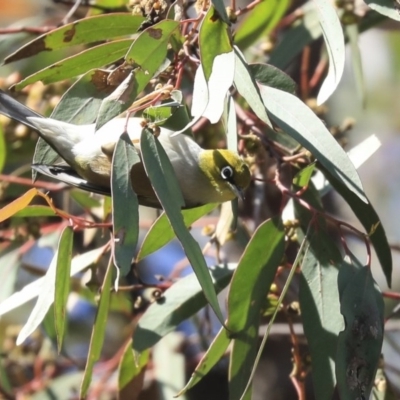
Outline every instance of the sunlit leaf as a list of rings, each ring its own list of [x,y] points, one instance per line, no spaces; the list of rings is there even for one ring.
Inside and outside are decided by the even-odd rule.
[[[269,0],[267,1],[261,1],[249,12],[241,19],[235,34],[235,43],[239,48],[244,49],[248,47],[261,37],[266,37],[274,28],[284,14],[290,2],[287,0]]]
[[[215,57],[225,53],[230,53],[232,50],[231,38],[229,32],[229,28],[227,24],[220,19],[218,14],[214,7],[211,6],[204,17],[200,28],[199,37],[199,43],[201,58],[201,64],[203,68],[205,80],[208,82],[210,78],[212,71]]]
[[[27,77],[14,86],[17,91],[35,82],[41,81],[45,84],[51,83],[70,78],[86,73],[90,69],[102,67],[116,61],[124,56],[132,43],[132,40],[126,39],[116,41],[98,45],[89,49],[81,51],[81,52],[49,66]]]
[[[45,52],[57,50],[77,45],[97,42],[127,35],[131,35],[137,31],[145,18],[140,16],[133,16],[127,13],[116,13],[112,14],[108,14],[82,19],[62,26],[38,37],[20,48],[15,52],[5,58],[4,62],[5,64],[36,55]]]

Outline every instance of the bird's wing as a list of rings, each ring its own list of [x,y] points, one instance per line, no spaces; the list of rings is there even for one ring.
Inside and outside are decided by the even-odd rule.
[[[33,169],[41,174],[56,180],[81,189],[87,191],[104,195],[110,196],[111,194],[110,188],[104,187],[97,185],[92,184],[86,180],[80,177],[73,168],[67,165],[53,165],[33,164],[31,169]]]
[[[77,188],[90,192],[108,196],[111,196],[111,190],[110,188],[90,183],[86,180],[80,177],[73,168],[67,165],[53,165],[33,164],[32,168],[43,175]],[[142,194],[138,196],[138,201],[141,205],[154,208],[162,208],[152,189],[145,184],[147,190]],[[143,192],[143,188],[141,188],[141,193]]]

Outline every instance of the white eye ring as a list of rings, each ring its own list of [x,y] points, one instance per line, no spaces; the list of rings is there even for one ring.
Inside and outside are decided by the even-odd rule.
[[[228,180],[229,181],[233,176],[233,170],[230,166],[226,166],[221,169],[221,175],[224,180]]]

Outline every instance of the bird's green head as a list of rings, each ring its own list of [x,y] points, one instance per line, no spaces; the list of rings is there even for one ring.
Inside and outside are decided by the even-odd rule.
[[[199,165],[201,170],[207,177],[213,186],[215,199],[209,202],[223,202],[232,200],[236,197],[243,197],[244,190],[249,186],[251,178],[250,170],[241,157],[234,152],[229,150],[205,150],[201,152],[199,159]]]

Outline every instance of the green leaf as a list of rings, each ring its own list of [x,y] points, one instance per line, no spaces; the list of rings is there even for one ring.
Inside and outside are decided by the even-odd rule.
[[[365,3],[369,5],[370,8],[383,15],[397,21],[400,21],[400,15],[398,9],[397,2],[394,0],[365,0]]]
[[[41,81],[45,84],[51,83],[71,78],[84,73],[91,69],[98,68],[116,61],[124,56],[132,43],[132,39],[125,39],[99,45],[83,51],[49,66],[27,77],[14,86],[15,89],[19,90],[34,82]]]
[[[167,67],[171,63],[167,57],[169,44],[174,44],[175,51],[179,51],[183,41],[180,31],[180,26],[179,22],[170,20],[164,20],[143,31],[137,38],[130,47],[125,56],[125,63],[133,68],[131,73],[108,97],[104,99],[101,105],[96,123],[96,131],[108,121],[126,110],[143,90],[156,73],[160,72]]]
[[[220,361],[225,354],[231,340],[228,331],[222,326],[219,332],[210,345],[200,361],[196,367],[190,379],[184,388],[176,395],[177,397],[183,395],[190,389],[193,387],[208,374],[213,367]]]
[[[257,352],[258,341],[257,343],[258,330],[262,307],[265,303],[268,292],[273,281],[278,267],[284,254],[284,232],[280,219],[269,219],[257,228],[245,250],[240,260],[231,282],[228,298],[228,310],[227,327],[234,335],[229,374],[229,384],[230,400],[240,399],[244,393],[251,375]],[[251,398],[251,390],[248,390],[244,398]]]
[[[79,78],[63,95],[60,101],[51,114],[51,118],[78,125],[91,124],[95,122],[100,107],[103,100],[112,92],[115,87],[107,83],[110,76],[110,72],[105,70],[95,69],[88,72]]]
[[[240,260],[231,283],[228,298],[228,315],[227,326],[233,333],[240,333],[251,323],[254,318],[258,320],[261,306],[264,302],[275,275],[276,271],[283,256],[284,246],[284,232],[280,219],[270,219],[259,226],[253,235],[244,252]]]
[[[228,25],[220,19],[218,13],[215,8],[211,5],[202,22],[199,34],[199,43],[201,59],[201,63],[206,81],[208,82],[212,72],[215,57],[222,54],[231,52],[232,48],[231,39]]]
[[[356,84],[356,88],[358,96],[364,108],[365,107],[366,101],[366,90],[364,77],[363,73],[361,53],[358,45],[359,33],[357,24],[345,25],[345,31],[350,45],[351,51],[351,62],[353,70],[353,74],[355,79]]]
[[[384,228],[373,206],[368,202],[366,203],[360,199],[357,195],[349,191],[344,187],[342,182],[338,182],[336,178],[331,175],[328,171],[324,170],[325,175],[329,181],[339,194],[343,197],[363,226],[368,234],[370,240],[373,245],[385,276],[389,287],[391,286],[393,264],[391,250]]]
[[[351,280],[346,280],[342,288],[341,305],[341,311],[345,319],[346,325],[345,330],[339,334],[336,370],[340,398],[344,400],[353,400],[361,398],[368,399],[372,389],[382,348],[383,336],[383,325],[384,305],[381,293],[374,281],[369,268],[365,267],[357,270]]]
[[[140,352],[151,347],[155,344],[168,333],[172,331],[183,321],[191,317],[202,308],[207,305],[207,301],[197,278],[193,273],[180,279],[164,292],[162,297],[156,302],[152,303],[143,315],[139,320],[133,336],[133,346],[135,350]],[[229,264],[226,266],[213,266],[210,270],[216,292],[218,293],[228,285],[232,276],[236,264]]]
[[[258,333],[259,323],[253,318],[249,323],[247,327],[246,332],[242,332],[238,337],[234,339],[230,356],[229,373],[229,400],[251,400],[252,396],[252,387],[250,386],[246,389],[249,378],[251,374],[257,353],[258,339]]]
[[[266,37],[275,27],[285,13],[290,3],[288,0],[263,0],[256,5],[251,11],[247,13],[238,26],[234,39],[237,46],[243,50],[247,48],[261,37]]]
[[[94,364],[99,360],[104,340],[111,294],[111,287],[113,272],[113,266],[111,260],[110,260],[101,290],[101,293],[92,333],[90,342],[88,355],[79,395],[80,398],[85,398],[87,394],[92,376]]]
[[[206,297],[221,323],[223,318],[212,282],[208,268],[198,243],[193,238],[186,227],[181,213],[181,209],[185,203],[176,177],[170,161],[165,151],[159,142],[148,129],[144,129],[141,136],[140,145],[144,165],[149,178],[160,202],[163,207],[175,233],[182,245],[186,255],[198,279]]]
[[[139,376],[139,375],[143,369],[148,363],[150,354],[148,350],[141,352],[136,358],[132,345],[132,340],[129,340],[126,346],[122,357],[121,358],[118,369],[118,390],[120,391],[124,389],[134,378]]]
[[[283,130],[291,136],[312,153],[317,158],[318,162],[332,174],[339,183],[349,191],[353,193],[363,202],[369,204],[362,187],[362,184],[357,172],[344,150],[337,142],[320,119],[298,98],[285,92],[270,87],[260,86],[260,92],[264,103],[273,121]]]
[[[265,123],[269,126],[272,126],[271,122],[268,116],[263,102],[260,93],[257,83],[255,79],[249,69],[249,67],[243,56],[236,47],[234,48],[235,54],[235,70],[234,83],[240,95],[245,99],[248,104],[252,109],[257,116],[259,118]]]
[[[38,205],[34,206],[27,206],[23,209],[15,213],[13,217],[35,217],[52,216],[56,216],[56,215],[53,209],[48,206],[45,206]]]
[[[314,0],[318,14],[319,21],[321,25],[329,60],[329,64],[328,73],[323,82],[317,97],[318,104],[324,103],[336,89],[341,79],[344,70],[345,58],[345,44],[342,26],[334,6],[330,0]]]
[[[54,319],[57,338],[58,352],[60,353],[66,326],[67,315],[66,314],[66,307],[70,289],[70,278],[71,264],[73,240],[73,228],[68,226],[62,232],[59,244],[58,251],[55,284],[54,309]]]
[[[285,73],[272,65],[259,63],[258,63],[248,65],[249,70],[254,79],[261,84],[285,91],[292,94],[295,94],[297,90],[297,86],[290,76]]]
[[[131,142],[129,135],[125,132],[121,136],[116,145],[113,156],[112,163],[111,185],[113,217],[114,251],[114,260],[115,264],[120,270],[122,276],[126,276],[131,269],[132,260],[136,251],[136,247],[139,233],[139,204],[137,196],[133,190],[131,182],[131,171],[133,166],[141,162],[138,152]]]
[[[153,224],[145,236],[135,262],[138,262],[147,256],[153,253],[171,241],[175,236],[173,229],[165,213],[162,213]],[[208,204],[203,206],[191,209],[181,210],[186,228],[190,226],[196,221],[216,208],[218,204]]]
[[[316,163],[315,162],[311,164],[310,164],[302,169],[303,170],[299,171],[293,179],[293,184],[301,188],[308,186],[312,176],[315,170]]]
[[[146,18],[139,16],[133,16],[127,13],[114,13],[109,14],[85,18],[62,26],[36,38],[5,58],[4,63],[7,64],[28,57],[34,56],[43,52],[58,50],[77,45],[92,43],[132,34],[136,32]]]
[[[339,294],[337,285],[338,275],[338,268],[342,261],[341,255],[331,237],[327,235],[325,224],[319,224],[309,233],[309,244],[301,266],[300,290],[299,297],[304,330],[309,345],[312,365],[312,373],[315,397],[322,400],[331,400],[336,383],[335,370],[335,363],[338,334],[344,325],[343,317],[340,313]]]

